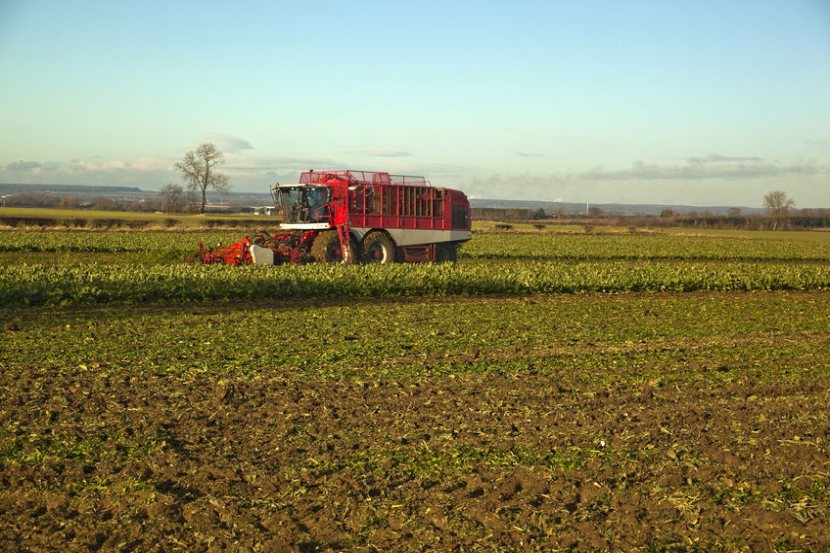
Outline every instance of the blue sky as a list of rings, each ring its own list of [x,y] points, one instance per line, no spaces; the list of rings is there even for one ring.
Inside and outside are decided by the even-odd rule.
[[[152,189],[177,180],[172,164],[201,142],[214,141],[227,155],[226,171],[235,190],[266,191],[274,180],[291,183],[302,169],[350,168],[426,175],[435,185],[462,188],[475,197],[604,202],[756,206],[768,190],[785,190],[800,207],[830,207],[830,0],[730,1],[468,1],[140,2],[0,0],[0,182],[122,184]]]

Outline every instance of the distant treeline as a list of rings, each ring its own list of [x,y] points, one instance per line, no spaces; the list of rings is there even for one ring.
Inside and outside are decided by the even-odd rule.
[[[471,212],[473,220],[506,221],[520,221],[544,219],[549,218],[551,215],[542,208],[494,208],[472,207]]]
[[[42,193],[95,195],[110,194],[141,194],[142,190],[138,187],[124,186],[75,185],[57,184],[30,184],[8,183],[0,183],[0,194],[23,194]]]
[[[81,209],[151,213],[165,211],[164,199],[161,195],[126,199],[115,198],[108,196],[82,197],[70,194],[34,193],[8,195],[4,197],[0,206],[7,207],[47,208],[66,209]],[[236,213],[251,213],[252,209],[248,206],[220,205],[212,205],[208,204],[206,212],[227,214]],[[194,213],[198,211],[195,202],[186,202],[177,213]]]
[[[674,226],[712,228],[728,228],[752,230],[776,229],[776,219],[767,215],[756,213],[743,215],[736,209],[729,214],[714,214],[706,211],[679,213],[672,210],[665,210],[659,215],[623,215],[605,212],[599,208],[592,207],[585,213],[564,213],[560,211],[553,212],[539,208],[471,208],[473,220],[502,221],[511,222],[553,220],[557,222],[592,225],[608,225],[646,227],[661,227]],[[777,228],[791,228],[795,229],[814,228],[830,228],[830,208],[793,210],[789,216]]]
[[[160,210],[162,203],[161,197],[141,199],[115,199],[109,196],[99,196],[87,198],[76,196],[72,194],[32,193],[6,195],[3,199],[3,206],[10,207],[49,208],[70,209],[88,209],[112,211],[154,212]]]

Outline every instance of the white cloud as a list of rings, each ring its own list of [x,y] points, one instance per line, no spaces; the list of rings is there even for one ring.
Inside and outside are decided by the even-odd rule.
[[[528,200],[544,200],[553,201],[561,198],[565,189],[572,189],[573,178],[568,175],[522,173],[524,174],[509,175],[495,174],[487,176],[471,178],[467,183],[458,185],[467,192],[474,194],[478,197],[484,198]]]
[[[246,140],[232,135],[217,133],[206,135],[203,141],[212,143],[220,150],[226,153],[238,153],[247,150],[253,149],[253,146]]]
[[[174,161],[168,158],[144,157],[133,161],[128,165],[132,169],[138,171],[155,172],[168,170],[173,166]]]
[[[600,168],[581,173],[578,178],[591,181],[650,180],[697,180],[720,179],[753,179],[794,175],[811,175],[830,172],[830,168],[810,162],[791,163],[787,164],[754,156],[749,157],[725,156],[711,154],[705,157],[688,157],[685,163],[672,165],[650,164],[638,160],[629,169],[607,170]]]
[[[583,172],[494,174],[469,177],[458,182],[457,187],[478,198],[529,200],[545,200],[573,202],[679,205],[759,207],[764,194],[771,190],[784,190],[803,207],[830,207],[830,190],[825,185],[830,167],[812,162],[797,162],[785,163],[748,156],[721,156],[712,154],[701,158],[689,158],[683,163],[667,165],[636,163],[629,169],[615,170],[597,169]]]
[[[96,185],[125,185],[154,188],[176,178],[173,168],[173,160],[160,158],[142,158],[133,162],[119,159],[105,160],[95,158],[87,160],[51,161],[40,161],[14,162],[0,167],[0,181],[27,184],[73,184]]]
[[[360,150],[356,150],[345,152],[349,154],[355,154],[370,157],[382,157],[386,158],[393,157],[407,157],[412,155],[411,152],[387,148],[377,147],[379,148],[369,148]]]
[[[830,207],[830,191],[826,185],[830,167],[812,161],[782,162],[751,156],[731,156],[715,154],[688,158],[669,164],[648,164],[639,162],[626,169],[596,169],[588,171],[563,172],[484,173],[481,168],[443,163],[417,162],[414,157],[390,157],[373,167],[358,167],[341,159],[320,157],[269,156],[229,153],[221,171],[229,175],[233,190],[267,192],[276,180],[283,183],[296,182],[301,171],[348,168],[387,171],[393,174],[426,176],[435,186],[463,189],[470,196],[485,198],[603,203],[642,203],[665,204],[758,206],[764,194],[770,190],[784,190],[803,207]],[[72,184],[136,186],[146,190],[154,190],[169,182],[179,182],[179,175],[172,169],[177,157],[144,157],[132,160],[91,158],[59,162],[23,160],[0,163],[0,182],[38,184]]]
[[[301,157],[275,156],[259,156],[253,157],[245,155],[230,155],[226,157],[226,164],[222,166],[225,171],[234,170],[252,170],[257,171],[284,170],[288,169],[298,171],[313,169],[337,169],[346,167],[344,162],[327,158]]]
[[[6,171],[15,172],[31,172],[40,169],[42,166],[42,164],[38,162],[21,160],[19,161],[10,163],[5,166]]]
[[[744,162],[749,162],[753,163],[758,162],[763,162],[762,158],[755,156],[727,156],[716,154],[710,154],[704,157],[690,157],[686,160],[691,164],[727,163]]]

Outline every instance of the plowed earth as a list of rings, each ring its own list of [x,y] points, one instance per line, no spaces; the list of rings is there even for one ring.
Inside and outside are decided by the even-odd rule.
[[[635,296],[394,302],[401,341],[438,331],[438,337],[386,354],[383,372],[372,356],[349,355],[351,345],[371,341],[373,328],[356,329],[359,320],[391,325],[380,313],[389,306],[353,304],[329,309],[300,304],[282,308],[193,307],[183,314],[172,308],[25,310],[8,313],[0,337],[0,394],[3,430],[0,454],[0,549],[7,551],[216,551],[637,550],[660,551],[723,550],[827,550],[830,546],[830,365],[827,294],[768,294]],[[187,328],[229,340],[270,341],[272,354],[231,367],[234,356],[216,356],[217,343],[185,351],[171,323],[184,317]],[[301,341],[342,347],[345,357],[298,362],[285,332],[311,309],[345,323],[339,330],[310,328]],[[441,337],[449,321],[463,321],[481,334],[458,352],[450,332]],[[511,349],[495,344],[486,328],[513,327],[509,342],[526,345]],[[167,335],[170,366],[158,362],[161,352],[140,350]],[[766,310],[779,314],[765,327],[751,328],[752,312],[763,322]],[[657,325],[635,315],[661,312]],[[633,314],[627,322],[613,323],[618,313]],[[323,369],[332,365],[344,372],[330,375]]]

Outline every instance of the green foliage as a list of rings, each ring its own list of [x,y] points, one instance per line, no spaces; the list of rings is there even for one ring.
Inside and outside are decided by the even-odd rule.
[[[44,264],[0,266],[0,305],[127,302],[315,298],[350,298],[463,295],[521,295],[541,293],[734,291],[765,290],[813,290],[830,288],[830,266],[823,264],[770,264],[695,262],[631,262],[581,263],[526,262],[462,265],[362,265],[350,266],[318,264],[270,267],[257,266],[239,267],[188,265],[105,265],[49,266]]]
[[[218,242],[231,243],[241,239],[239,232],[204,232],[200,233],[186,232],[126,232],[118,231],[108,232],[82,231],[62,232],[37,230],[39,231],[12,231],[0,232],[0,252],[120,253],[133,252],[154,253],[164,255],[168,252],[174,252],[179,256],[177,261],[183,261],[186,256],[195,254],[200,240],[211,246]],[[79,256],[79,260],[83,261],[83,256]]]
[[[830,288],[830,237],[804,233],[715,236],[625,235],[479,234],[463,247],[458,265],[413,264],[369,266],[318,265],[267,267],[238,267],[204,266],[183,263],[195,256],[199,242],[228,244],[241,238],[233,232],[40,232],[0,231],[0,305],[52,305],[160,301],[231,301],[243,299],[344,298],[473,295],[520,295],[545,293],[737,291],[766,290],[816,290]]]
[[[777,550],[822,550],[826,533],[811,542],[802,539],[828,518],[828,477],[819,467],[828,432],[827,387],[830,370],[830,259],[827,233],[759,233],[728,237],[477,234],[456,265],[437,265],[229,267],[184,263],[199,243],[236,242],[237,233],[0,233],[0,465],[7,474],[6,509],[23,528],[60,528],[42,543],[67,543],[69,549],[87,549],[108,529],[133,528],[147,539],[130,543],[114,533],[102,548],[147,549],[160,543],[190,550],[209,547],[185,534],[170,535],[167,520],[203,516],[236,524],[233,535],[209,527],[205,535],[218,547],[240,547],[238,537],[284,513],[279,532],[298,521],[324,521],[350,528],[344,548],[396,548],[377,539],[393,527],[422,536],[472,536],[463,546],[510,550],[552,550],[597,535],[595,549],[617,542],[618,521],[628,529],[666,526],[625,543],[648,551],[675,551],[699,543],[701,549],[741,549],[759,521],[782,521],[764,534]],[[516,541],[495,532],[500,514]],[[311,533],[297,529],[289,537],[298,544]],[[787,534],[792,525],[808,528],[799,536]],[[463,514],[483,513],[481,522]]]
[[[577,235],[537,233],[514,234],[486,233],[476,234],[473,240],[461,249],[461,256],[468,259],[565,260],[682,260],[698,261],[711,260],[740,261],[830,261],[830,236],[817,235],[817,239],[805,240],[806,233],[793,233],[783,238],[773,233],[756,233],[752,235],[734,232],[718,236],[687,236],[658,234],[650,235],[607,235],[585,234]]]
[[[462,247],[460,253],[464,261],[501,259],[512,260],[594,260],[674,260],[779,261],[830,261],[830,234],[814,233],[746,233],[735,232],[697,236],[657,234],[651,235],[605,235],[541,233],[476,233],[473,240]],[[163,262],[183,261],[194,254],[201,240],[207,245],[226,244],[238,241],[242,236],[239,231],[209,231],[195,232],[173,231],[144,232],[46,231],[2,231],[0,235],[0,252],[52,252],[86,254],[91,253],[137,253],[159,254]],[[78,254],[76,262],[85,262],[85,256]]]
[[[188,380],[273,377],[355,378],[368,383],[392,377],[461,377],[491,373],[524,374],[530,371],[547,371],[558,386],[600,390],[607,386],[701,382],[723,383],[755,373],[776,382],[801,378],[805,374],[830,374],[830,342],[823,332],[830,326],[830,294],[814,293],[752,294],[608,295],[446,299],[369,302],[283,304],[279,302],[182,306],[178,309],[112,306],[95,307],[93,318],[88,308],[24,310],[13,331],[0,331],[0,357],[8,374],[38,370],[100,375],[169,374]]]

